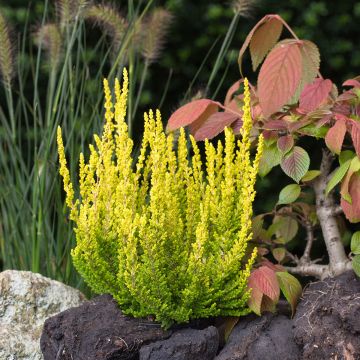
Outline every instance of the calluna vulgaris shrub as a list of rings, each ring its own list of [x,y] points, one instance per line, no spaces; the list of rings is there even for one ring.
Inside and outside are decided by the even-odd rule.
[[[238,316],[249,312],[246,303],[249,296],[247,282],[257,251],[246,252],[248,242],[251,238],[252,203],[255,195],[254,185],[263,145],[261,137],[253,164],[250,159],[250,143],[249,136],[252,124],[250,113],[250,90],[245,86],[244,122],[241,140],[236,140],[231,130],[226,130],[224,146],[220,141],[216,147],[209,142],[205,143],[206,162],[202,162],[199,149],[194,139],[190,137],[192,150],[189,150],[185,132],[181,128],[175,151],[173,135],[165,135],[159,112],[145,114],[145,128],[140,154],[135,162],[133,155],[133,142],[129,137],[125,120],[128,85],[127,74],[124,70],[124,81],[121,89],[118,80],[115,85],[116,102],[113,108],[111,92],[105,80],[106,120],[101,138],[94,135],[96,146],[90,145],[90,156],[87,163],[81,153],[79,174],[80,196],[74,201],[74,190],[67,168],[60,127],[58,131],[58,142],[61,174],[63,178],[71,218],[76,224],[77,246],[73,249],[72,254],[76,268],[95,292],[112,294],[125,314],[141,317],[152,315],[165,326],[170,326],[173,322],[182,323],[192,319],[222,315]]]

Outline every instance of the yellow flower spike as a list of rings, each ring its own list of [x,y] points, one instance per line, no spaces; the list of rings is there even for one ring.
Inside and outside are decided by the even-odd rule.
[[[225,142],[214,145],[206,140],[204,157],[191,134],[189,143],[184,129],[180,129],[177,141],[164,132],[160,111],[144,113],[144,134],[138,157],[133,159],[133,142],[129,137],[126,121],[126,105],[128,93],[128,74],[124,68],[122,84],[115,79],[114,104],[108,82],[104,79],[105,105],[105,121],[103,134],[94,136],[95,145],[89,145],[90,155],[88,161],[81,153],[79,164],[79,182],[80,198],[74,201],[75,193],[67,166],[60,128],[57,134],[60,168],[71,218],[75,222],[76,246],[72,251],[74,264],[85,280],[94,291],[111,293],[119,304],[124,314],[142,317],[153,315],[164,327],[198,318],[213,316],[241,316],[249,311],[246,305],[249,294],[246,285],[256,254],[255,250],[248,261],[244,259],[251,232],[252,203],[255,195],[254,185],[259,162],[263,147],[263,138],[259,138],[257,155],[252,163],[250,156],[250,134],[252,123],[250,108],[250,95],[247,79],[245,85],[243,127],[241,140],[237,141],[230,129],[225,129]]]

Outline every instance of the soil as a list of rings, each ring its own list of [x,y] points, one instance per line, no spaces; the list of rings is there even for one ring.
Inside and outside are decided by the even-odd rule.
[[[110,295],[101,296],[78,307],[67,310],[51,318],[46,321],[41,339],[41,348],[45,360],[112,360],[125,359],[154,360],[158,359],[179,360],[193,359],[202,360],[278,360],[360,360],[360,279],[351,271],[336,278],[313,283],[306,287],[293,320],[283,312],[276,314],[266,314],[261,317],[250,315],[240,319],[223,348],[220,329],[214,328],[214,319],[199,321],[186,326],[179,326],[168,331],[162,330],[159,325],[151,321],[131,318],[124,316]],[[189,327],[204,330],[190,331]]]

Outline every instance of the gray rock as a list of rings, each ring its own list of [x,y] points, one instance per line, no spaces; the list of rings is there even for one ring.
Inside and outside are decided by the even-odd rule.
[[[259,318],[252,315],[240,319],[239,323],[233,330],[224,348],[215,359],[220,360],[276,360],[280,359],[285,360],[294,360],[301,359],[301,353],[299,348],[293,338],[293,324],[289,317],[282,315],[275,315],[268,313]]]
[[[0,273],[0,360],[37,360],[43,358],[40,349],[40,343],[39,341],[44,323],[47,318],[67,309],[74,306],[77,306],[86,299],[79,291],[61,283],[31,272],[23,271],[8,270]]]
[[[213,325],[203,330],[186,329],[175,332],[170,338],[162,341],[158,341],[149,345],[143,346],[140,350],[140,360],[212,360],[215,358],[219,344],[219,335],[217,330]]]

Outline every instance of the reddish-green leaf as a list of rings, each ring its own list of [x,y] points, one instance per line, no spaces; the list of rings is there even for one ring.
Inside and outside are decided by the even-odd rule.
[[[218,111],[218,103],[208,99],[200,99],[189,103],[181,107],[174,112],[169,119],[167,127],[169,131],[172,131],[185,126],[198,122],[202,123],[209,117],[213,114]]]
[[[318,73],[320,65],[320,55],[319,50],[315,44],[310,41],[306,40],[302,40],[302,45],[300,48],[302,59],[302,74],[300,82],[297,88],[293,97],[289,101],[290,105],[298,102],[301,93],[305,85],[312,83]]]
[[[274,248],[272,251],[272,253],[274,257],[279,263],[284,260],[286,253],[286,249],[284,247],[280,247],[278,248]]]
[[[240,72],[242,75],[242,58],[246,50],[249,45],[252,38],[255,32],[262,24],[271,19],[276,18],[281,21],[282,21],[281,17],[277,15],[269,14],[270,15],[265,15],[252,29],[247,36],[240,50],[238,58],[238,63],[240,68]]]
[[[275,271],[266,266],[261,266],[251,272],[248,283],[249,288],[256,289],[267,296],[274,301],[278,301],[280,293],[280,288],[276,276]]]
[[[294,41],[285,44],[280,42],[269,54],[265,60],[261,68],[258,79],[258,92],[259,100],[264,116],[267,117],[280,110],[294,94],[300,81],[302,73],[302,58],[298,42]]]
[[[353,79],[348,79],[350,80],[346,80],[342,85],[344,86],[359,87],[360,87],[360,83],[359,80]]]
[[[259,169],[259,175],[262,177],[266,176],[271,170],[273,167],[279,165],[281,160],[281,154],[277,147],[276,143],[274,143],[268,146],[266,146],[265,144],[262,156],[260,160]]]
[[[283,28],[283,23],[276,18],[270,18],[261,25],[255,32],[250,42],[250,51],[252,62],[254,72],[263,60],[268,52],[273,48],[279,39]]]
[[[303,111],[308,112],[312,111],[318,108],[327,98],[332,89],[332,82],[328,79],[325,80],[320,78],[316,78],[312,83],[305,86],[300,96],[300,107]]]
[[[350,222],[355,223],[360,221],[360,174],[355,172],[351,178],[349,185],[349,195],[352,201],[351,204],[342,197],[341,200],[341,206],[343,210],[346,217]]]
[[[344,180],[341,185],[341,189],[340,192],[343,199],[352,204],[352,200],[349,189],[350,183],[352,176],[360,170],[360,161],[359,159],[356,155],[351,161],[349,166]]]
[[[325,137],[325,141],[328,148],[333,152],[337,154],[339,154],[341,150],[344,139],[346,132],[346,125],[345,121],[341,120],[337,120],[332,128],[330,128]]]
[[[202,124],[198,130],[194,133],[194,137],[196,141],[201,141],[206,139],[211,139],[219,134],[223,131],[225,127],[229,126],[233,123],[238,119],[238,115],[228,112],[216,112],[208,117]]]
[[[293,148],[294,144],[294,139],[292,135],[284,135],[286,136],[282,136],[278,139],[277,144],[278,148],[283,155],[284,155],[290,151]]]
[[[290,304],[292,309],[292,315],[294,315],[297,303],[302,293],[302,287],[299,281],[292,275],[287,272],[277,272],[276,274],[280,287],[281,290],[287,300]]]
[[[360,255],[357,255],[353,257],[352,262],[352,266],[354,271],[359,278],[360,276]]]
[[[239,80],[235,82],[228,90],[225,98],[224,105],[227,106],[229,105],[231,101],[234,94],[239,90],[240,86],[243,81],[244,80]]]
[[[360,255],[360,231],[356,231],[352,236],[351,241],[351,252],[356,255]]]
[[[297,182],[299,182],[304,175],[305,175],[309,168],[310,164],[310,159],[308,154],[302,147],[295,146],[284,158],[281,162],[281,167],[284,172],[287,175]]]
[[[289,204],[297,200],[301,192],[301,187],[297,184],[291,184],[286,186],[280,191],[278,203],[278,205],[283,204]]]
[[[248,300],[248,305],[251,310],[256,314],[260,316],[261,314],[261,305],[263,297],[263,293],[258,289],[256,288],[252,288],[250,296]]]
[[[360,157],[360,124],[354,121],[352,125],[351,136],[353,143],[354,148],[358,157]]]

